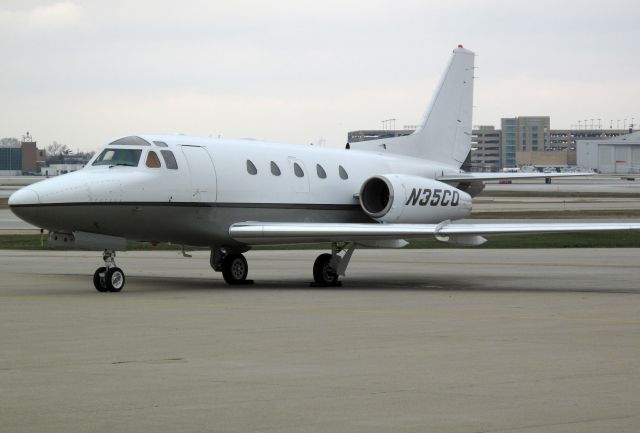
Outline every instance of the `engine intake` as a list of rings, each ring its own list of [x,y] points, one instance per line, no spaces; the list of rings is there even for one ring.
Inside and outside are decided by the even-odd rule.
[[[363,209],[373,218],[378,218],[384,216],[389,210],[393,202],[393,186],[383,177],[373,177],[364,183],[360,192],[360,202]]]

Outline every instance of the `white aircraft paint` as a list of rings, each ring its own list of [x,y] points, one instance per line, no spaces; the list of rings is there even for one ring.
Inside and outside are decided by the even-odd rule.
[[[100,291],[120,291],[124,285],[124,272],[115,265],[115,250],[124,248],[125,239],[210,246],[212,250],[211,265],[217,271],[222,271],[226,281],[233,284],[246,282],[248,267],[242,253],[253,245],[321,242],[332,243],[332,253],[321,255],[314,265],[314,280],[320,284],[336,284],[338,275],[343,275],[355,246],[402,247],[405,239],[433,236],[440,241],[475,246],[484,242],[483,234],[640,229],[640,223],[528,224],[451,224],[450,220],[467,217],[471,213],[472,196],[482,190],[482,180],[500,178],[560,177],[574,174],[522,173],[465,173],[459,169],[471,145],[474,53],[461,47],[456,49],[420,126],[409,136],[352,143],[349,150],[242,140],[215,139],[177,135],[143,135],[122,138],[107,145],[82,170],[25,187],[12,195],[8,201],[12,211],[27,222],[49,230],[51,243],[81,248],[102,249],[105,265],[94,273],[94,286]]]

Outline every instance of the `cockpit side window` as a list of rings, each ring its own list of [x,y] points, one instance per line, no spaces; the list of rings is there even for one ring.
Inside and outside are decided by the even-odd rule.
[[[146,166],[150,168],[160,168],[161,166],[160,160],[157,155],[154,151],[149,151],[147,157],[146,162]]]
[[[141,156],[142,150],[138,149],[104,149],[92,164],[94,166],[106,165],[111,166],[128,166],[137,167]]]
[[[168,150],[161,150],[161,153],[164,159],[166,167],[169,169],[178,169],[178,165],[174,155],[172,151]]]

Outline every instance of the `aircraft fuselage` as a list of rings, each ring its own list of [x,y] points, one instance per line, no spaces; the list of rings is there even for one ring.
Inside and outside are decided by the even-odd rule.
[[[432,179],[439,175],[459,172],[457,168],[409,157],[389,153],[323,148],[311,146],[275,144],[248,140],[230,140],[177,136],[142,136],[148,144],[141,146],[108,144],[82,170],[34,184],[12,197],[11,207],[22,219],[51,231],[80,231],[148,241],[168,241],[193,245],[239,246],[229,236],[229,226],[240,221],[347,223],[374,222],[361,208],[357,195],[363,183],[372,176],[386,173],[403,174]],[[135,166],[121,165],[95,165],[103,151],[127,149],[140,152]],[[446,205],[455,202],[453,194],[445,194],[442,203],[424,200],[426,192],[421,190],[422,198],[416,205],[440,204],[440,212],[446,212]],[[158,167],[148,167],[150,151],[158,156]],[[173,154],[177,168],[170,168],[163,151]],[[436,223],[445,219],[441,213],[423,223]],[[465,207],[471,205],[468,195],[462,192]]]

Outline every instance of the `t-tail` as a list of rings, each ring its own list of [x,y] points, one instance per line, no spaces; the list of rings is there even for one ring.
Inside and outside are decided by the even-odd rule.
[[[462,165],[471,148],[474,65],[474,53],[460,46],[454,50],[450,61],[438,86],[431,102],[415,132],[410,135],[405,136],[350,143],[352,149],[389,152],[426,159],[457,167]]]

